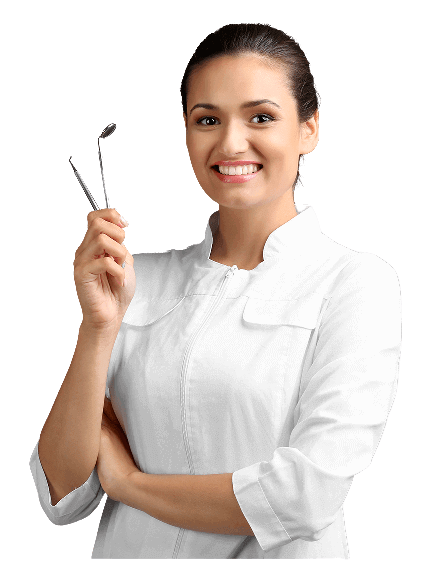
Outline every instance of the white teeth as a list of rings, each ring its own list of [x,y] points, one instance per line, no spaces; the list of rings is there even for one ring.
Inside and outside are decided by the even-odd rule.
[[[220,173],[227,175],[244,175],[256,172],[259,168],[259,165],[255,164],[249,164],[251,165],[237,166],[226,166],[220,165],[218,166]]]

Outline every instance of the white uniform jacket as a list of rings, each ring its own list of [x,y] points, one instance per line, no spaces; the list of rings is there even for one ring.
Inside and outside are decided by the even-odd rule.
[[[297,215],[273,231],[266,240],[263,252],[264,261],[251,271],[209,260],[220,212],[213,213],[208,221],[203,242],[177,251],[134,254],[137,289],[122,322],[110,359],[106,392],[127,436],[137,467],[146,473],[195,475],[232,473],[233,492],[255,536],[244,536],[197,532],[169,525],[107,496],[91,558],[349,558],[342,506],[355,475],[369,467],[382,435],[396,392],[401,344],[401,295],[398,277],[392,266],[373,253],[353,251],[322,234],[314,208],[307,204]],[[87,480],[52,507],[49,489],[39,458],[37,443],[29,461],[41,506],[49,519],[56,525],[71,524],[93,513],[104,495],[95,467]]]

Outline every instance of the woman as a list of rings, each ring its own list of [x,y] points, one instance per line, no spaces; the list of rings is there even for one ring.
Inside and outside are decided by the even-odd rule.
[[[196,176],[204,192],[220,206],[209,218],[203,242],[178,250],[130,255],[123,243],[126,235],[116,209],[93,210],[88,216],[88,230],[75,256],[75,280],[83,317],[73,361],[32,454],[30,464],[42,507],[53,524],[69,524],[90,515],[106,492],[107,496],[92,558],[349,558],[342,506],[355,475],[369,466],[380,439],[395,395],[401,340],[399,281],[393,268],[378,256],[346,248],[323,234],[311,205],[298,212],[293,199],[301,157],[314,149],[318,140],[318,101],[307,59],[296,42],[281,31],[262,24],[228,24],[202,41],[186,68],[181,88],[188,153]]]

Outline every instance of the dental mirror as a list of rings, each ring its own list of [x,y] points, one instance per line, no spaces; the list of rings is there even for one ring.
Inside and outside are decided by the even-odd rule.
[[[99,139],[106,139],[114,132],[117,126],[112,123],[106,127],[106,128],[97,140],[97,145],[99,149],[100,170],[102,174],[103,190],[105,197],[106,207],[110,207],[108,197],[106,193],[105,180],[103,173],[102,158],[102,154],[100,148]]]

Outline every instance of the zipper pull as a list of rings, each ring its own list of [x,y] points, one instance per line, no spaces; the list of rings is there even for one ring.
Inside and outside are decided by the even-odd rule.
[[[231,277],[238,269],[239,268],[235,265],[234,265],[232,266],[231,266],[227,272],[226,271],[225,277]]]

